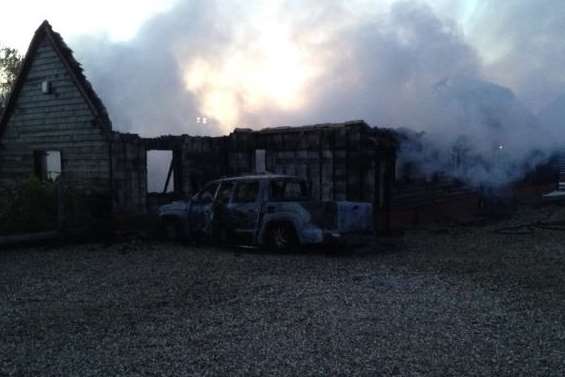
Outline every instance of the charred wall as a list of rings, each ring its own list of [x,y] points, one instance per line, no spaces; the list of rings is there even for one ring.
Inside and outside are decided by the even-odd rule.
[[[257,150],[264,150],[266,171],[299,176],[309,180],[314,198],[321,200],[349,200],[377,202],[382,208],[389,202],[390,190],[394,176],[395,151],[396,143],[394,135],[387,131],[370,127],[360,120],[355,122],[298,127],[270,128],[261,130],[239,129],[225,137],[201,137],[185,135],[142,139],[134,135],[115,134],[112,149],[113,191],[115,211],[144,212],[148,207],[155,208],[155,204],[144,202],[147,192],[146,152],[152,150],[169,150],[173,152],[172,168],[175,174],[175,198],[188,198],[202,188],[206,182],[220,177],[255,173]]]
[[[252,170],[255,165],[255,150],[265,150],[266,167],[269,172],[295,175],[305,178],[311,183],[313,197],[322,200],[342,200],[375,201],[378,191],[379,176],[394,164],[395,155],[392,137],[385,136],[380,130],[368,127],[363,121],[346,123],[290,128],[266,129],[254,132],[242,130],[234,132],[230,149],[230,159],[232,171],[237,174]]]
[[[147,191],[146,147],[144,142],[139,136],[130,134],[123,134],[114,132],[112,136],[111,153],[112,187],[112,204],[114,213],[141,213],[145,212]]]

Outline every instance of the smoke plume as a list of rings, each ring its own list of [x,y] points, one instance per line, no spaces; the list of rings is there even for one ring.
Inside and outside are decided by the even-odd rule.
[[[446,6],[404,1],[381,2],[330,0],[324,2],[283,0],[267,2],[180,0],[169,12],[158,15],[145,24],[134,39],[126,43],[113,43],[102,37],[81,38],[72,44],[85,67],[87,75],[108,107],[115,129],[140,133],[145,136],[173,133],[221,135],[237,127],[257,128],[362,119],[378,127],[402,127],[423,133],[420,139],[425,148],[416,148],[410,143],[401,146],[401,159],[415,161],[425,173],[445,172],[473,184],[500,185],[521,177],[527,170],[546,159],[562,139],[560,130],[539,120],[532,112],[546,105],[563,90],[565,78],[559,70],[563,65],[565,46],[560,40],[564,23],[550,9],[557,1],[540,1],[541,7],[496,5],[481,7],[475,14],[474,24],[484,26],[483,31],[466,34],[458,20],[449,17]],[[535,20],[520,27],[513,26],[512,19],[534,11]],[[494,35],[501,38],[500,50],[496,50]],[[553,40],[557,44],[550,53],[548,46]]]

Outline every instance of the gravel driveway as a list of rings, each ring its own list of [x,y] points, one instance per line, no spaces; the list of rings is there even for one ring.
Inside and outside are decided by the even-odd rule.
[[[184,376],[260,376],[269,375],[292,376],[565,376],[565,232],[559,229],[537,229],[526,234],[505,235],[492,232],[499,227],[551,218],[565,220],[565,211],[554,207],[522,211],[517,217],[502,224],[422,230],[407,233],[402,241],[384,242],[345,253],[327,253],[321,250],[283,255],[244,249],[224,249],[138,241],[106,246],[96,244],[0,251],[0,375],[17,376]]]

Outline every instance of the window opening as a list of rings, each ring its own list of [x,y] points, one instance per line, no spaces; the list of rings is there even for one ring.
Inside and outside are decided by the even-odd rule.
[[[147,152],[147,193],[169,193],[174,191],[174,168],[173,151],[164,150],[151,150]]]
[[[55,181],[62,173],[62,168],[61,151],[48,151],[38,150],[34,152],[34,174],[42,181]]]

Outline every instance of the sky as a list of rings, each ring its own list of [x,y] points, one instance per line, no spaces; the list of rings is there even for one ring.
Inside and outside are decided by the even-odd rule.
[[[121,0],[76,1],[66,0],[35,1],[21,0],[2,5],[3,16],[0,25],[0,43],[24,51],[38,25],[46,18],[62,35],[84,67],[87,76],[109,110],[114,129],[154,136],[165,133],[218,135],[227,134],[237,127],[259,128],[272,126],[299,125],[362,119],[375,126],[403,127],[426,132],[430,143],[436,146],[430,169],[446,169],[452,145],[470,142],[480,161],[488,160],[488,170],[477,165],[462,173],[480,182],[493,175],[497,181],[506,181],[524,170],[513,164],[500,164],[504,158],[529,164],[532,148],[548,148],[548,141],[565,140],[562,129],[538,129],[537,115],[552,109],[551,119],[559,119],[559,99],[565,95],[565,3],[561,0],[278,0]],[[438,147],[445,157],[441,163],[436,163]],[[492,155],[493,142],[498,155]]]
[[[133,38],[144,21],[158,13],[166,11],[171,8],[175,0],[103,0],[91,1],[69,0],[25,0],[11,1],[3,0],[1,7],[3,15],[0,25],[0,42],[25,52],[34,32],[42,21],[46,19],[67,39],[82,35],[89,35],[104,34],[115,41],[124,41]]]
[[[86,34],[106,34],[114,41],[126,41],[133,38],[143,23],[156,14],[170,10],[180,0],[99,0],[95,1],[65,0],[21,0],[17,1],[7,1],[2,6],[3,18],[0,24],[0,41],[25,52],[35,29],[43,20],[47,19],[56,26],[58,31],[70,38]],[[474,16],[482,7],[480,0],[464,0],[460,1],[446,0],[430,0],[426,1],[438,10],[457,19],[466,27],[472,25]],[[359,9],[364,12],[371,12],[371,8],[375,5],[385,8],[395,1],[393,0],[372,1],[368,0],[353,0],[350,7]]]

